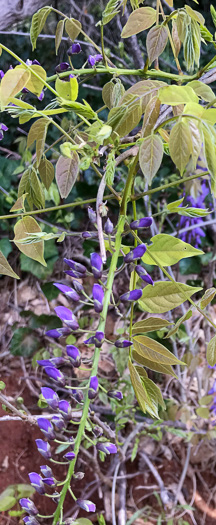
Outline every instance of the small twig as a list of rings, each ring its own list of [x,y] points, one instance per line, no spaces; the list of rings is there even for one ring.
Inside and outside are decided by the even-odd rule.
[[[175,502],[177,502],[186,476],[189,464],[191,451],[192,446],[190,442],[188,445],[188,447],[186,457],[184,464],[184,465],[181,476],[179,482],[176,492],[175,497]]]

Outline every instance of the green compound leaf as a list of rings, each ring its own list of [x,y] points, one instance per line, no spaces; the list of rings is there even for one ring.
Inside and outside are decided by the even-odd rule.
[[[141,32],[151,27],[156,21],[156,10],[150,7],[141,7],[132,12],[129,17],[126,24],[123,29],[121,35],[122,38],[128,38]]]
[[[158,264],[151,258],[151,254],[157,259],[159,264],[163,266],[170,266],[176,263],[185,258],[203,254],[203,251],[195,248],[189,244],[182,241],[167,234],[158,234],[151,238],[152,245],[148,246],[147,250],[145,254],[142,259],[145,264],[154,265]]]
[[[210,341],[208,344],[207,349],[207,353],[206,355],[207,361],[210,366],[214,366],[216,363],[216,336],[214,336]]]
[[[181,120],[174,125],[170,133],[169,146],[170,155],[174,163],[179,170],[181,175],[182,175],[192,153],[193,148],[192,147],[192,139],[189,124],[185,120]]]
[[[36,47],[36,45],[37,39],[45,24],[47,18],[52,9],[51,7],[46,6],[41,9],[33,15],[31,24],[30,33],[30,37],[32,45],[32,46],[33,51]]]
[[[69,194],[76,181],[78,175],[79,169],[79,157],[76,151],[71,151],[71,158],[67,158],[60,156],[57,162],[56,167],[56,180],[60,194],[62,198],[66,198]]]
[[[157,135],[152,134],[144,139],[140,145],[139,154],[139,161],[141,169],[149,186],[151,184],[152,180],[160,167],[162,161],[163,155],[163,144],[161,138]]]
[[[14,228],[15,237],[14,238],[14,242],[20,251],[29,257],[29,258],[39,262],[44,266],[47,266],[43,256],[44,250],[44,242],[43,240],[39,242],[30,244],[23,244],[19,241],[27,237],[28,233],[33,234],[41,231],[40,227],[34,218],[29,216],[25,216],[17,222]]]
[[[146,336],[141,335],[133,337],[133,344],[135,352],[140,356],[154,363],[159,363],[165,365],[184,364],[162,344]]]
[[[103,25],[105,25],[111,21],[119,12],[119,8],[121,3],[121,0],[109,0],[102,14],[102,21]]]
[[[171,365],[167,365],[153,361],[147,358],[133,350],[133,357],[135,361],[149,369],[154,371],[157,372],[172,376],[176,378],[177,377]],[[139,373],[141,376],[140,372]]]
[[[146,332],[156,331],[162,328],[169,326],[171,323],[168,321],[164,319],[155,317],[150,317],[147,319],[145,319],[137,322],[133,325],[132,330],[132,336],[136,335],[137,334],[148,333]]]
[[[160,25],[154,26],[156,27],[151,28],[147,35],[146,44],[148,56],[150,64],[160,56],[164,50],[166,46],[168,38],[168,32],[166,26]]]
[[[20,278],[13,270],[5,257],[1,251],[0,252],[0,274],[9,276],[10,277],[17,278],[15,279],[20,279]]]
[[[202,290],[202,287],[193,287],[185,284],[179,283],[174,283],[166,281],[162,282],[159,281],[154,284],[154,286],[148,285],[144,288],[142,298],[138,302],[141,309],[150,313],[163,313],[173,309],[182,304],[194,294]]]

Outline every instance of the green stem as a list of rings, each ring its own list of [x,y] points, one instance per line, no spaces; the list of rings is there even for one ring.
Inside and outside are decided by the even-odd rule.
[[[106,53],[105,55],[104,39],[104,27],[102,21],[101,24],[101,44],[102,52],[104,63],[106,68],[108,67]]]
[[[181,184],[186,183],[191,180],[208,175],[209,175],[209,172],[207,170],[206,172],[195,174],[191,176],[179,179],[176,181],[162,185],[156,188],[151,189],[147,191],[143,192],[138,195],[131,196],[131,200],[137,200],[147,195],[151,195],[155,193],[159,192],[172,187],[175,186],[177,186]]]

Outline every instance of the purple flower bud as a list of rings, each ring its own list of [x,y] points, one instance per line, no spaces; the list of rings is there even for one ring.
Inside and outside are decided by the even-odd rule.
[[[93,287],[92,291],[94,302],[94,307],[96,312],[99,313],[103,310],[104,292],[102,286],[101,286],[98,284],[94,284]]]
[[[21,92],[24,93],[29,93],[29,90],[28,89],[24,87]]]
[[[103,60],[103,58],[102,54],[96,54],[94,57],[97,63],[98,62],[99,62]]]
[[[99,385],[97,376],[92,376],[90,379],[90,381],[88,393],[88,398],[90,399],[94,399],[96,396],[98,391]]]
[[[55,486],[56,484],[56,480],[52,477],[46,477],[48,478],[43,478],[43,482],[49,486]]]
[[[44,92],[43,89],[38,97],[38,100],[41,101],[44,99]]]
[[[58,383],[60,385],[64,386],[65,384],[65,380],[64,376],[60,371],[53,367],[45,367],[44,370],[47,375],[52,379]]]
[[[113,225],[113,224],[109,218],[107,218],[107,220],[104,226],[104,230],[107,235],[108,235],[112,234],[114,226]]]
[[[79,327],[79,325],[73,313],[67,308],[63,306],[59,306],[55,308],[55,311],[58,317],[68,326],[73,330],[77,330]]]
[[[97,232],[90,232],[86,231],[82,233],[82,237],[85,239],[98,237],[97,236]]]
[[[74,389],[72,391],[72,396],[77,402],[78,403],[82,403],[84,399],[83,392],[82,390]]]
[[[96,213],[89,205],[88,210],[88,216],[91,222],[94,224],[97,222],[97,218]]]
[[[52,469],[48,466],[47,465],[43,465],[41,466],[40,467],[41,473],[46,477],[52,477],[53,475]]]
[[[95,344],[96,347],[100,348],[103,342],[104,338],[104,332],[95,332],[97,333],[93,336],[92,336],[83,342],[86,344]]]
[[[113,454],[117,453],[117,449],[116,445],[113,444],[109,442],[98,442],[96,445],[97,450],[104,452],[104,453],[110,455],[108,454]]]
[[[50,407],[54,409],[54,410],[58,408],[59,398],[56,392],[50,388],[48,387],[42,387],[41,390],[43,396],[46,402]]]
[[[73,460],[76,456],[77,455],[73,452],[69,452],[67,453],[66,453],[63,457],[69,460],[69,461]]]
[[[64,258],[64,262],[73,270],[76,272],[79,272],[81,275],[81,278],[83,275],[81,274],[85,274],[86,272],[86,267],[83,265],[75,261],[68,259]]]
[[[35,440],[38,450],[42,456],[46,459],[50,459],[51,457],[51,451],[49,443],[44,441],[41,439],[37,439]]]
[[[69,421],[72,417],[71,407],[68,401],[66,400],[60,400],[59,403],[59,410],[65,419]]]
[[[51,360],[52,359],[45,359],[43,360],[37,360],[37,363],[41,366],[53,366],[54,368],[54,365]]]
[[[73,280],[72,283],[72,285],[76,291],[76,292],[81,293],[82,293],[84,289],[82,284],[78,281],[77,280]]]
[[[67,51],[67,54],[70,56],[74,54],[79,54],[81,51],[81,47],[79,43],[73,43]]]
[[[4,76],[4,74],[3,70],[0,70],[0,78],[1,80]]]
[[[132,345],[133,343],[131,341],[123,339],[124,338],[121,338],[114,343],[117,348],[126,348]]]
[[[130,223],[130,227],[133,231],[134,230],[141,228],[146,228],[152,225],[153,219],[150,217],[145,218],[145,217],[138,220],[135,220]]]
[[[55,435],[52,423],[48,420],[47,419],[42,417],[38,417],[37,420],[38,425],[40,429],[49,440],[51,440],[55,439]]]
[[[33,65],[32,64],[32,60],[28,59],[26,61],[26,65],[29,66]]]
[[[140,244],[128,253],[126,255],[124,258],[125,263],[129,263],[133,261],[142,257],[146,251],[146,245],[144,244]]]
[[[37,360],[37,363],[41,366],[50,366],[55,367],[60,366],[60,365],[65,363],[65,359],[62,357],[58,357],[54,358],[41,360]]]
[[[1,130],[6,131],[8,131],[8,128],[5,124],[1,123],[0,126]]]
[[[79,507],[88,512],[95,512],[96,508],[95,504],[89,500],[85,500],[78,498],[76,501],[76,503]]]
[[[66,351],[68,356],[70,360],[70,361],[75,368],[79,368],[81,364],[81,356],[79,351],[77,347],[73,345],[67,345],[66,347]]]
[[[101,437],[103,434],[103,429],[101,427],[97,426],[96,426],[92,429],[94,435],[95,435],[96,438]]]
[[[64,327],[62,328],[52,329],[47,331],[45,334],[46,336],[54,338],[67,337],[65,336],[69,335],[70,331],[68,328]]]
[[[32,61],[32,65],[39,65],[40,66],[41,65],[39,61],[35,59]]]
[[[88,64],[92,67],[94,67],[96,63],[96,60],[94,56],[93,55],[89,55],[88,60]]]
[[[120,401],[123,399],[123,395],[122,392],[118,391],[108,391],[107,394],[108,397]]]
[[[46,491],[45,490],[44,484],[42,479],[40,475],[34,472],[28,473],[30,481],[31,484],[39,494],[44,495]]]
[[[40,525],[37,519],[33,516],[26,516],[22,518],[25,524],[30,525]]]
[[[80,279],[86,277],[86,275],[85,274],[81,274],[81,273],[74,270],[67,270],[65,271],[64,272],[64,273],[76,279]]]
[[[32,516],[34,516],[38,514],[39,512],[38,510],[32,501],[28,498],[21,498],[19,501],[20,505],[23,509],[23,510],[27,512]]]
[[[135,268],[135,270],[136,272],[143,281],[149,284],[154,285],[154,283],[150,275],[147,273],[142,265],[137,265]]]
[[[65,423],[64,419],[60,416],[53,416],[52,421],[52,422],[55,426],[57,429],[61,430],[65,429]]]
[[[68,286],[61,284],[57,283],[53,283],[55,287],[56,287],[63,293],[67,296],[71,298],[72,300],[77,302],[78,300],[79,302],[80,298],[76,291],[71,288]]]
[[[136,301],[141,298],[142,294],[142,289],[136,289],[134,290],[126,293],[120,296],[120,301],[124,302],[129,301]]]
[[[95,252],[90,255],[90,259],[92,270],[92,272],[95,278],[100,279],[102,275],[103,265],[102,260],[99,254]]]
[[[56,73],[60,73],[68,70],[69,68],[70,70],[70,66],[67,62],[63,62],[61,63],[57,66],[56,67],[55,69]]]

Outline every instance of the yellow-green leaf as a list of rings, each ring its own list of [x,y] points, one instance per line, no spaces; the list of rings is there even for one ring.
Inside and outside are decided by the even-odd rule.
[[[189,310],[183,316],[179,318],[174,327],[172,328],[171,329],[164,338],[168,338],[175,334],[178,330],[181,324],[187,320],[192,316],[192,312],[193,311]]]
[[[210,341],[208,344],[207,348],[207,352],[206,357],[207,361],[210,366],[214,366],[216,363],[216,336],[214,336]]]
[[[204,101],[209,102],[213,101],[215,97],[213,90],[207,85],[203,82],[196,80],[194,80],[188,84],[188,87],[190,87],[194,90],[198,97],[202,98]]]
[[[13,270],[5,257],[1,251],[0,252],[0,274],[9,276],[10,277],[17,278],[15,279],[20,279],[20,278]]]
[[[133,344],[135,352],[144,358],[154,362],[154,363],[158,363],[166,365],[184,364],[162,344],[146,336],[140,335],[133,338]]]
[[[156,123],[159,116],[160,110],[160,101],[157,96],[155,96],[147,104],[144,116],[142,130],[141,135],[142,137],[146,137],[150,135]]]
[[[44,208],[45,200],[43,190],[40,182],[36,172],[34,168],[29,168],[23,173],[18,189],[18,198],[22,196],[25,192],[29,207],[32,208],[34,204],[38,208]]]
[[[40,79],[35,76],[31,71],[30,73],[30,77],[28,81],[25,86],[28,90],[38,96],[39,96],[43,88],[46,81],[46,72],[41,66],[36,64],[32,64],[31,69],[32,70],[38,75],[39,75]]]
[[[172,323],[164,319],[155,317],[149,317],[149,318],[139,321],[134,324],[132,328],[132,336],[137,335],[135,334],[140,334],[148,332],[160,330],[160,329],[168,326]]]
[[[171,365],[167,365],[153,361],[150,360],[144,357],[139,354],[134,350],[133,351],[133,357],[135,361],[149,369],[153,371],[173,376],[173,377],[177,378],[177,377]],[[138,369],[138,373],[141,375],[139,371]]]
[[[206,308],[207,305],[212,301],[215,296],[216,292],[216,290],[213,286],[212,288],[206,290],[200,302],[200,308],[202,309]]]
[[[170,155],[174,163],[179,170],[181,175],[182,175],[192,153],[192,139],[189,125],[186,121],[182,119],[175,124],[172,129],[170,135],[169,143],[169,147]]]
[[[148,185],[151,185],[152,180],[160,167],[162,161],[163,155],[163,144],[161,139],[159,135],[152,134],[144,139],[140,145],[139,154],[139,159],[140,167],[144,175]]]
[[[145,254],[142,258],[143,262],[150,265],[157,265],[155,261],[151,258],[151,254],[155,257],[160,265],[165,266],[170,266],[177,263],[184,258],[191,257],[198,255],[202,255],[204,252],[177,238],[171,236],[167,234],[158,234],[151,238],[152,244],[148,246],[147,250]]]
[[[71,151],[71,158],[67,158],[60,156],[57,162],[56,167],[56,179],[60,194],[62,198],[66,198],[69,194],[72,188],[76,181],[78,175],[79,169],[79,157],[76,151]]]
[[[20,251],[30,258],[39,262],[44,266],[47,266],[43,256],[44,252],[44,241],[42,241],[30,244],[23,244],[18,241],[27,237],[28,234],[32,234],[34,233],[41,232],[41,229],[37,222],[34,218],[29,216],[25,216],[17,222],[14,228],[15,237],[14,238],[14,242]]]
[[[159,281],[154,284],[154,286],[148,285],[144,288],[143,293],[141,298],[138,302],[140,307],[145,311],[152,313],[163,313],[173,309],[180,305],[188,299],[195,293],[203,289],[200,287],[194,287],[181,283],[175,283],[167,281],[161,282]]]
[[[17,199],[15,203],[10,210],[10,212],[13,212],[21,210],[25,210],[25,207],[24,202],[27,195],[27,193],[23,193],[25,194],[21,194],[23,195]]]
[[[204,147],[204,152],[207,164],[208,169],[211,175],[211,188],[214,195],[216,198],[216,151],[214,141],[214,129],[211,130],[211,126],[203,125],[202,128]]]
[[[210,412],[208,408],[206,407],[200,407],[196,409],[196,414],[200,417],[204,419],[209,419],[210,416]]]
[[[47,6],[45,6],[33,15],[30,30],[30,37],[32,45],[32,47],[33,51],[36,47],[36,45],[37,39],[45,24],[47,17],[52,10],[52,8]]]
[[[175,106],[180,104],[184,104],[192,102],[197,103],[199,102],[198,96],[196,94],[194,90],[189,86],[185,86],[172,85],[164,87],[163,87],[159,90],[158,97],[160,99],[161,103],[170,105]]]
[[[66,31],[71,40],[74,41],[77,37],[79,35],[80,31],[82,28],[82,24],[77,20],[73,18],[69,18],[71,19],[66,19],[65,26]]]
[[[63,19],[64,20],[60,19],[58,23],[56,29],[55,39],[55,43],[56,55],[57,55],[59,47],[61,43],[64,30],[64,24],[65,20]]]
[[[186,12],[190,15],[189,16],[197,22],[203,25],[205,25],[205,19],[202,15],[202,14],[197,11],[192,9],[189,5],[185,5]]]
[[[28,134],[27,143],[27,147],[30,147],[36,140],[36,150],[37,166],[40,164],[41,158],[43,154],[44,150],[45,143],[48,125],[49,125],[49,120],[45,118],[40,118],[33,123]]]
[[[45,157],[46,158],[41,159],[40,163],[38,167],[39,173],[42,181],[46,189],[48,190],[54,178],[55,171],[54,168],[53,164]]]
[[[168,34],[167,27],[162,25],[158,25],[152,28],[151,28],[147,35],[146,44],[148,56],[150,64],[160,56],[164,50],[166,46],[168,38]]]
[[[142,108],[142,112],[144,112],[148,103],[152,97],[157,96],[157,94],[160,88],[166,86],[166,83],[156,80],[149,80],[151,79],[147,80],[140,81],[136,83],[130,88],[126,91],[120,100],[118,105],[121,106],[130,102],[130,95],[134,95],[141,100]]]
[[[142,382],[146,389],[148,395],[151,400],[151,403],[154,404],[155,408],[155,412],[157,412],[158,408],[158,405],[165,409],[165,404],[160,390],[158,386],[151,380],[147,377],[148,378],[143,377],[142,380]]]
[[[141,7],[132,12],[129,17],[126,24],[123,29],[121,35],[122,38],[127,38],[137,34],[151,27],[156,21],[156,10],[150,7]]]
[[[9,69],[6,73],[2,79],[1,84],[1,105],[2,109],[7,105],[11,98],[16,96],[26,85],[30,77],[30,73],[26,70],[21,68],[16,68],[14,69]]]
[[[145,412],[147,411],[152,415],[157,417],[158,413],[150,399],[145,388],[141,379],[135,367],[132,363],[130,359],[129,359],[128,363],[128,367],[130,372],[131,381],[136,397],[141,409]]]
[[[60,97],[66,100],[74,101],[77,99],[78,93],[78,83],[76,77],[71,78],[70,81],[64,81],[57,77],[55,84],[55,88],[57,92]]]

